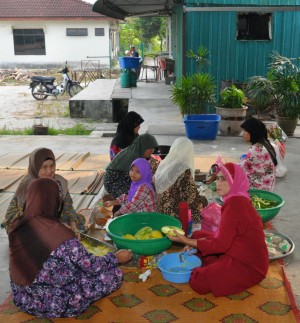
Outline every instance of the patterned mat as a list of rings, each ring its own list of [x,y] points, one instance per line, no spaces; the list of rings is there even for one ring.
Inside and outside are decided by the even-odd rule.
[[[211,294],[199,295],[192,291],[188,284],[175,284],[165,281],[158,269],[152,269],[152,273],[145,283],[139,280],[140,269],[134,269],[122,268],[125,274],[123,285],[119,290],[105,298],[92,304],[85,313],[75,318],[67,319],[46,319],[36,318],[21,312],[17,309],[10,298],[0,307],[0,322],[18,323],[31,322],[76,322],[80,321],[93,322],[122,322],[139,323],[146,322],[150,323],[193,322],[252,323],[274,322],[278,323],[282,322],[287,323],[300,322],[299,311],[295,305],[294,299],[282,265],[279,261],[273,261],[270,265],[268,275],[260,284],[241,293],[232,296],[215,298]]]

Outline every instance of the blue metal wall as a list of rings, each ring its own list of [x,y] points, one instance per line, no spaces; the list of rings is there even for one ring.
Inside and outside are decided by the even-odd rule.
[[[237,12],[198,12],[186,12],[186,30],[183,36],[186,46],[186,50],[192,49],[195,51],[202,45],[208,48],[210,53],[211,63],[207,70],[216,78],[218,87],[221,80],[236,80],[245,81],[250,77],[256,75],[265,75],[267,69],[268,57],[272,50],[277,50],[281,55],[289,57],[300,57],[300,12],[272,12],[272,40],[268,41],[240,41],[236,40],[237,17]],[[192,59],[187,58],[183,52],[181,57],[176,57],[176,61],[185,60],[186,68],[186,74],[190,74],[196,72],[196,66]],[[272,3],[280,3],[283,1],[272,1]],[[251,1],[252,3],[262,2],[264,1]],[[222,1],[210,1],[210,3],[215,2],[219,3]],[[243,1],[248,4],[250,1]],[[236,4],[237,1],[232,1]],[[223,1],[229,3],[230,1]]]

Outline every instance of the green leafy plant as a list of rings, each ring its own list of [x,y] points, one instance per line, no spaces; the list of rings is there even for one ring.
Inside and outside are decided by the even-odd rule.
[[[249,79],[246,86],[245,91],[250,104],[251,104],[256,108],[258,116],[263,112],[273,109],[275,96],[275,91],[272,82],[267,78],[260,76],[254,76]]]
[[[239,108],[243,108],[246,102],[246,97],[244,93],[241,89],[239,89],[234,85],[230,86],[232,87],[226,87],[220,94],[220,99],[219,103],[221,107],[225,108],[234,109]]]
[[[193,53],[195,52],[191,49],[186,53],[186,56],[190,58],[194,59],[197,65],[197,72],[200,73],[201,69],[202,68],[206,65],[209,65],[210,63],[209,56],[209,52],[207,48],[203,46],[200,46],[198,49],[197,53]]]
[[[197,114],[205,113],[206,111],[207,105],[215,103],[215,99],[216,87],[214,79],[210,74],[204,73],[199,73],[184,77],[171,87],[171,96],[172,102],[178,106],[182,115]]]
[[[270,57],[271,61],[269,65],[270,70],[269,71],[267,77],[272,83],[274,90],[274,95],[276,111],[279,116],[286,117],[290,119],[294,119],[300,116],[300,70],[298,66],[293,63],[294,62],[299,61],[299,58],[289,58],[281,56],[277,51],[273,51]]]

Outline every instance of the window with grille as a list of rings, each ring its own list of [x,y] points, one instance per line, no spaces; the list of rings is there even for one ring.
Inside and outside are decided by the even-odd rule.
[[[13,29],[14,49],[15,55],[46,55],[45,40],[44,30],[42,29]]]

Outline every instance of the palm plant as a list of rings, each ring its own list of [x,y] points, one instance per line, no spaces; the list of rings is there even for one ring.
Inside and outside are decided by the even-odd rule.
[[[200,73],[201,71],[201,67],[203,67],[210,64],[209,55],[209,51],[206,47],[202,46],[201,45],[198,49],[197,53],[193,53],[195,52],[191,49],[186,53],[186,56],[190,58],[194,59],[197,65],[197,72]]]
[[[216,85],[214,79],[210,74],[204,73],[199,73],[184,77],[171,87],[171,96],[172,102],[178,106],[182,115],[197,114],[205,113],[208,104],[212,104],[215,103]]]
[[[272,82],[268,79],[261,76],[254,76],[249,79],[246,86],[245,90],[247,97],[252,105],[256,108],[258,116],[259,117],[261,113],[266,111],[270,108],[273,108],[274,101],[275,95],[275,91]]]
[[[276,107],[276,111],[279,116],[286,117],[290,119],[294,119],[299,117],[300,113],[300,70],[298,66],[293,63],[293,61],[299,61],[299,58],[287,58],[282,56],[274,50],[270,56],[271,62],[269,65],[270,70],[267,77],[272,83],[274,90],[275,101]]]

